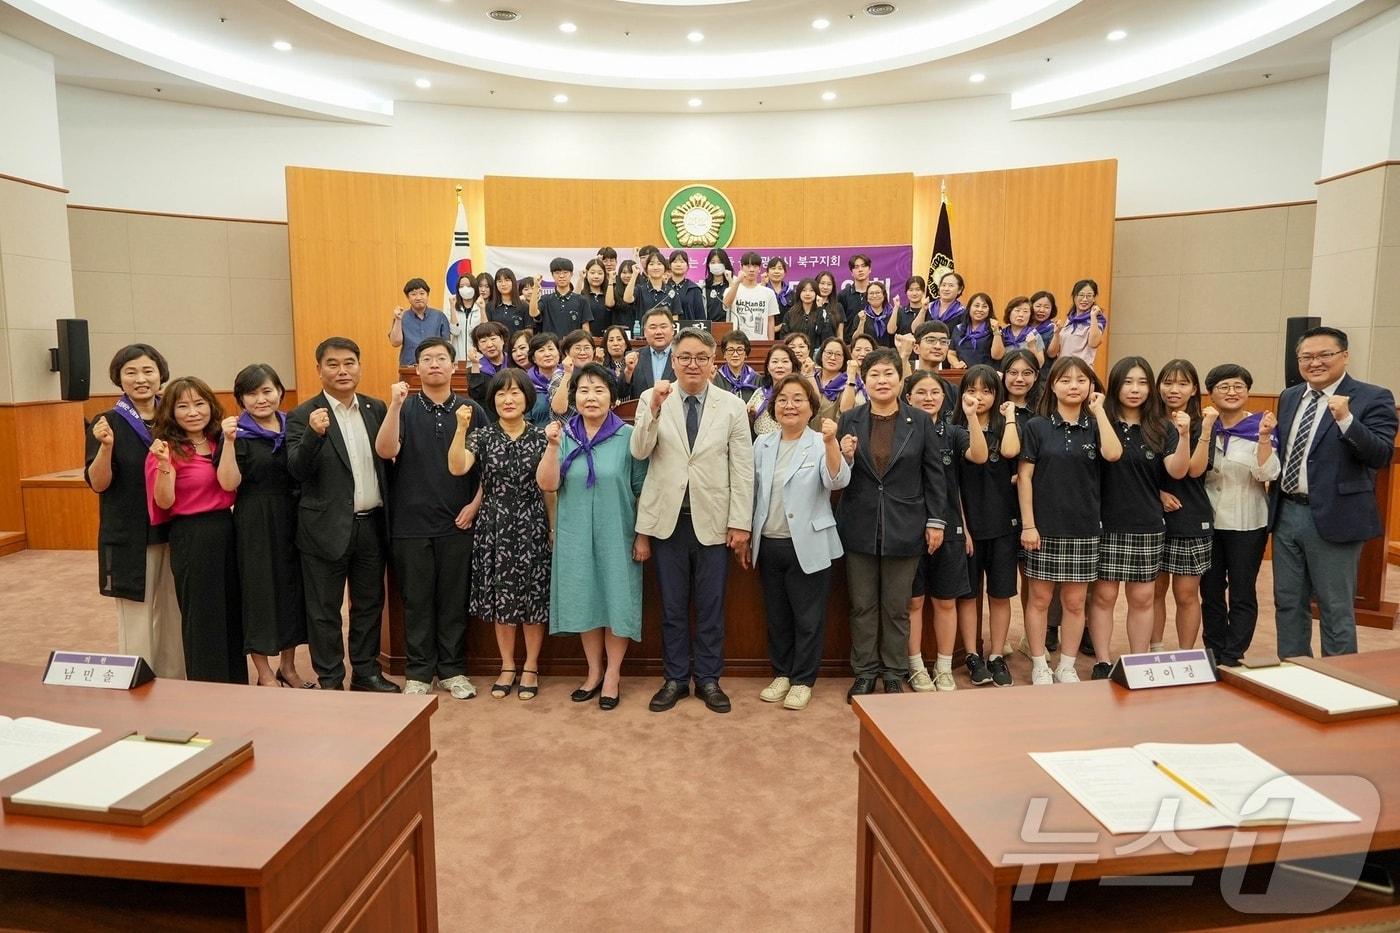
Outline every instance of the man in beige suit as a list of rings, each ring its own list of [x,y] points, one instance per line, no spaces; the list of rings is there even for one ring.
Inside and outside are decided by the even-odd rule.
[[[688,694],[693,670],[697,693],[713,712],[729,712],[731,703],[718,685],[724,658],[724,597],[729,558],[725,546],[741,554],[749,541],[752,518],[753,452],[746,406],[738,397],[711,386],[716,344],[709,332],[687,327],[675,337],[672,357],[677,383],[661,380],[641,395],[630,445],[634,457],[651,461],[638,505],[636,532],[651,537],[662,602],[664,684],[651,700],[651,711],[667,711]],[[692,597],[696,608],[696,632],[692,641],[689,620]]]

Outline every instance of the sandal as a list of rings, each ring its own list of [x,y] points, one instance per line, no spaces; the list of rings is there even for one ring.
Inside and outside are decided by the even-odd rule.
[[[490,692],[492,697],[496,699],[502,699],[506,697],[511,693],[518,675],[515,669],[503,669],[500,674],[509,676],[509,680],[504,683],[498,681],[492,684]]]
[[[284,676],[279,666],[275,675],[277,682],[281,685],[289,688],[293,688],[297,686]],[[320,685],[311,681],[302,681],[299,686],[303,689],[314,689]]]
[[[520,700],[524,701],[533,699],[538,695],[539,689],[538,680],[535,685],[525,685],[521,683],[518,691]],[[522,676],[527,673],[534,674],[538,678],[538,670],[521,669]]]

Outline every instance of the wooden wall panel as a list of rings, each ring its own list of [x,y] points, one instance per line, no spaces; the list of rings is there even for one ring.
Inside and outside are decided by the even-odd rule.
[[[20,445],[17,440],[19,436],[16,432],[16,408],[9,405],[0,406],[0,436],[9,440],[4,444],[0,444],[0,531],[24,531],[25,527],[21,494],[19,482],[22,477],[20,470]]]
[[[450,250],[456,210],[455,185],[462,184],[472,239],[474,268],[484,268],[485,216],[481,180],[384,175],[288,167],[286,171],[297,380],[304,398],[318,390],[313,349],[329,335],[349,336],[362,346],[362,391],[382,398],[397,375],[397,351],[386,341],[392,308],[404,301],[401,289],[406,279],[420,275],[432,285],[432,305],[439,308],[445,299],[442,277]]]
[[[487,176],[484,181],[486,211],[491,218],[492,243],[505,246],[548,247],[595,247],[606,245],[629,250],[645,244],[661,242],[660,209],[670,195],[685,184],[702,183],[717,187],[733,204],[737,219],[735,243],[764,246],[839,245],[884,245],[910,242],[911,228],[909,207],[915,181],[911,173],[802,179],[585,180]]]
[[[29,525],[43,521],[44,515],[25,514],[20,484],[23,478],[82,466],[84,452],[82,404],[77,402],[55,402],[0,406],[0,437],[13,439],[12,443],[0,445],[0,531],[27,531]]]

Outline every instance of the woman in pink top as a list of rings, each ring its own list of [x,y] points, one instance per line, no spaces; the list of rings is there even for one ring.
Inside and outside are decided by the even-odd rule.
[[[154,437],[145,466],[148,506],[152,524],[169,524],[171,563],[181,615],[187,676],[190,680],[248,684],[247,664],[243,651],[240,590],[235,549],[235,531],[231,511],[237,493],[223,489],[217,478],[216,458],[235,458],[233,439],[237,426],[235,417],[224,422],[222,409],[208,385],[195,377],[173,379],[161,399],[152,432]]]

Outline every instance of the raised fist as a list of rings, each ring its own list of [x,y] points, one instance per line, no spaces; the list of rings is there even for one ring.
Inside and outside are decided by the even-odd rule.
[[[318,408],[311,412],[308,419],[308,427],[318,435],[324,437],[329,428],[330,422],[330,415],[328,409],[324,408]]]
[[[1219,411],[1213,406],[1206,406],[1202,411],[1202,416],[1203,426],[1207,428],[1212,427],[1219,417]]]
[[[163,440],[153,440],[148,451],[153,454],[161,465],[169,465],[170,461],[170,452],[169,445]]]
[[[912,353],[916,342],[913,334],[896,334],[894,338],[895,348],[902,358],[907,359]]]
[[[801,372],[802,376],[811,378],[815,371],[815,365],[813,360],[810,357],[802,361],[801,368]]]
[[[1014,421],[1015,417],[1016,409],[1015,403],[1009,400],[1002,403],[999,410],[1003,417],[1008,421]]]
[[[639,358],[638,352],[634,350],[629,350],[624,357],[626,379],[630,380],[633,374]]]
[[[556,420],[551,420],[545,427],[544,433],[548,444],[552,446],[559,444],[561,438],[562,430],[561,423]]]
[[[1259,436],[1262,438],[1266,437],[1273,433],[1277,425],[1277,420],[1274,413],[1266,411],[1261,419],[1259,427]]]
[[[238,426],[238,416],[230,416],[223,419],[221,423],[221,429],[223,437],[227,441],[231,441],[235,439]]]
[[[1327,398],[1326,403],[1333,417],[1337,422],[1341,422],[1350,416],[1349,407],[1349,398],[1338,394],[1334,394]]]
[[[390,400],[390,405],[401,405],[406,399],[409,393],[409,387],[407,383],[403,381],[399,381],[391,385],[389,392]]]
[[[821,433],[825,442],[831,442],[836,439],[837,423],[830,418],[822,419],[821,426]]]
[[[842,438],[840,444],[843,457],[850,463],[854,461],[858,446],[858,438],[854,435],[848,434]]]
[[[1105,400],[1104,393],[1096,391],[1090,393],[1088,404],[1091,411],[1097,414],[1102,412]]]
[[[1184,435],[1188,433],[1190,429],[1190,416],[1184,411],[1179,411],[1172,414],[1171,419],[1179,434]]]
[[[672,383],[668,380],[662,380],[658,381],[654,388],[651,401],[651,408],[653,415],[659,415],[660,411],[662,405],[670,395],[672,391]]]
[[[469,429],[472,421],[472,407],[469,405],[463,405],[456,410],[455,415],[459,430],[465,430]]]
[[[567,355],[561,362],[563,372],[566,379],[572,375],[575,367],[575,362],[572,355]]]
[[[963,411],[968,417],[970,421],[976,418],[977,412],[977,399],[969,394],[964,393],[960,396],[961,406]]]
[[[394,321],[401,321],[406,310],[405,308],[400,307],[396,307],[393,312]]]
[[[104,447],[111,447],[114,442],[114,435],[110,426],[104,416],[96,419],[92,425],[92,433],[95,439]]]
[[[855,381],[859,378],[860,368],[859,363],[853,359],[847,362],[847,373],[848,385],[854,385]]]

